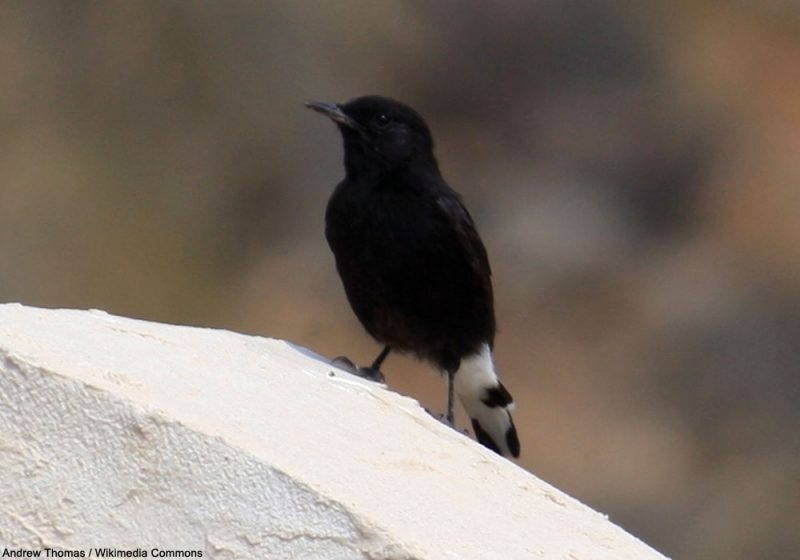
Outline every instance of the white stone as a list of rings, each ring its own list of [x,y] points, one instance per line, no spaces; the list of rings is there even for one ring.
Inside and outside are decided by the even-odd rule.
[[[48,547],[89,553],[89,548],[201,550],[206,558],[269,559],[610,559],[658,559],[660,555],[594,511],[427,415],[415,401],[335,369],[308,351],[285,342],[217,330],[167,325],[112,316],[100,311],[47,310],[8,304],[0,306],[0,548],[33,550]]]

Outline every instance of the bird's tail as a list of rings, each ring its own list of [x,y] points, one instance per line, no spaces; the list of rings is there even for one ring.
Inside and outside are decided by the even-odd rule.
[[[462,358],[461,364],[454,377],[454,389],[471,420],[476,439],[485,446],[502,455],[519,457],[520,448],[517,432],[510,413],[513,408],[513,398],[497,377],[492,359],[491,351],[488,345],[483,345],[477,354]]]

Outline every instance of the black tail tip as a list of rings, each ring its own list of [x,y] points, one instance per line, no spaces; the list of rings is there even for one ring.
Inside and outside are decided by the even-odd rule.
[[[500,407],[506,408],[513,403],[513,399],[511,395],[501,382],[498,379],[498,384],[497,386],[486,389],[485,395],[481,400],[482,403],[491,408]]]
[[[506,441],[509,449],[511,453],[514,458],[518,458],[520,454],[520,444],[517,432],[515,427],[512,420],[512,422],[506,433]]]
[[[499,446],[495,441],[482,427],[477,420],[472,419],[471,422],[477,441],[486,447],[499,454],[504,455]],[[513,458],[518,458],[520,453],[520,446],[517,431],[509,414],[510,424],[505,434],[505,441],[507,449]]]

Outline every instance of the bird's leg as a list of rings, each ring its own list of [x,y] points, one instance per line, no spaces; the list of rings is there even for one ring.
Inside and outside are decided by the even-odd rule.
[[[453,412],[454,404],[454,378],[455,372],[451,370],[447,370],[448,388],[448,394],[447,409],[445,417],[445,421],[452,427],[454,427],[454,410]]]
[[[373,381],[382,383],[386,380],[380,369],[381,365],[391,351],[391,347],[386,345],[370,366],[360,367],[357,366],[345,356],[334,357],[333,364],[357,376]]]
[[[383,374],[380,370],[382,364],[392,349],[389,345],[386,345],[375,359],[369,367],[359,367],[357,375],[378,382],[384,382],[385,378]]]
[[[375,359],[370,367],[370,368],[375,370],[379,370],[383,362],[391,351],[391,347],[387,344],[380,353]]]

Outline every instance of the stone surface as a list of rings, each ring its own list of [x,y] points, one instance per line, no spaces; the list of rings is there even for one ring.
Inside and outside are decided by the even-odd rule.
[[[199,550],[211,558],[412,559],[657,559],[661,556],[599,514],[427,415],[413,400],[337,370],[311,352],[285,342],[224,331],[160,324],[113,316],[100,311],[51,310],[0,304],[0,545],[11,548],[85,550],[96,547],[123,549]]]

